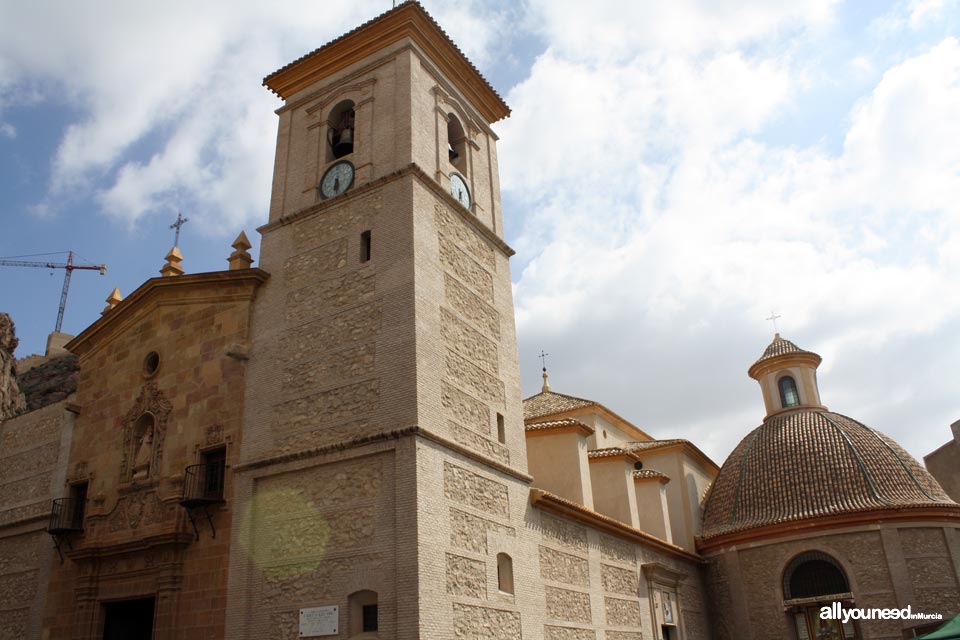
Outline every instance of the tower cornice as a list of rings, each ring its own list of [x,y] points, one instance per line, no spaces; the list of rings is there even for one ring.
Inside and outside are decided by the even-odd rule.
[[[344,69],[396,42],[408,38],[417,45],[482,115],[491,124],[510,115],[510,109],[489,83],[440,27],[417,2],[406,2],[272,73],[264,78],[263,85],[285,100],[319,80]]]

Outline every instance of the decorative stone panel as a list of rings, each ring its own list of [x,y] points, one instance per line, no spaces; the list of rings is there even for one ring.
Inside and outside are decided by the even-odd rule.
[[[461,426],[454,422],[448,420],[448,425],[455,441],[471,449],[501,462],[505,464],[509,464],[509,451],[501,444],[477,434],[470,430]]]
[[[582,558],[546,547],[540,545],[539,549],[540,565],[540,576],[547,580],[585,587],[589,587],[590,582],[589,575],[589,565],[587,560]]]
[[[468,360],[448,350],[445,359],[445,377],[459,386],[469,390],[482,399],[500,405],[504,404],[504,392],[503,383],[496,377],[479,368]]]
[[[541,512],[541,517],[542,535],[544,539],[549,539],[555,541],[563,546],[580,551],[587,551],[587,534],[585,528],[554,516]]]
[[[30,570],[11,574],[0,575],[0,600],[5,608],[14,608],[18,605],[28,605],[32,602],[37,588],[38,570]]]
[[[282,383],[285,392],[294,395],[301,395],[315,389],[324,387],[351,379],[371,376],[375,369],[375,343],[371,342],[328,354],[314,359],[303,359],[284,368]]]
[[[605,597],[604,601],[607,625],[614,626],[618,626],[639,627],[641,623],[639,602],[614,598]]]
[[[272,612],[271,616],[270,633],[269,640],[288,640],[299,637],[299,609],[294,610]]]
[[[337,578],[356,570],[377,569],[382,567],[382,558],[380,554],[363,555],[309,562],[286,566],[284,572],[265,573],[260,600],[263,604],[268,606],[324,600],[334,596],[332,588]]]
[[[369,341],[377,335],[381,327],[382,311],[379,302],[356,308],[297,327],[286,332],[281,344],[285,362],[298,362],[304,359],[314,359],[318,353],[332,350],[353,343]]]
[[[452,310],[482,331],[496,340],[500,340],[500,318],[498,312],[492,307],[450,275],[445,275],[445,300]]]
[[[596,632],[590,629],[544,625],[544,640],[596,640]]]
[[[294,491],[305,500],[293,501],[286,511],[297,510],[325,510],[333,508],[341,508],[345,505],[357,505],[373,501],[380,495],[382,484],[382,456],[377,456],[360,461],[328,465],[323,465],[262,479],[257,483],[257,493],[263,495],[271,492]]]
[[[340,238],[294,256],[286,260],[283,267],[285,279],[290,289],[297,289],[315,281],[321,275],[345,267],[347,263],[348,243],[346,238]]]
[[[459,423],[481,434],[490,433],[491,425],[490,411],[487,405],[444,381],[442,385],[442,403],[449,417]]]
[[[41,545],[50,545],[50,537],[40,531],[29,534],[0,538],[0,574],[11,574],[26,571],[39,565]]]
[[[454,501],[500,517],[509,517],[508,493],[507,486],[456,466],[446,461],[444,467],[444,491],[447,498]]]
[[[48,514],[50,510],[50,501],[48,496],[44,496],[43,500],[11,509],[0,511],[0,526],[19,521],[31,517]]]
[[[59,441],[54,441],[26,451],[0,458],[0,482],[4,482],[10,479],[34,474],[39,469],[46,469],[51,467],[56,463],[59,452]]]
[[[440,258],[444,268],[479,295],[485,302],[493,302],[493,280],[492,275],[473,259],[449,241],[441,238],[440,247]]]
[[[465,596],[478,599],[487,599],[486,580],[486,567],[485,562],[447,553],[446,558],[446,585],[447,593],[458,596]]]
[[[369,223],[370,216],[381,212],[383,205],[381,192],[377,191],[370,195],[322,212],[316,216],[310,216],[294,223],[291,235],[298,250],[302,251],[320,245],[333,237],[342,236],[356,232],[362,224]]]
[[[547,617],[572,622],[589,623],[593,620],[590,604],[590,597],[588,593],[568,590],[550,586],[545,586],[546,612]]]
[[[348,385],[290,401],[274,406],[274,432],[301,431],[311,427],[353,419],[376,411],[379,403],[379,379],[374,379]]]
[[[287,294],[286,317],[288,325],[297,325],[314,319],[318,316],[327,314],[332,310],[351,305],[369,302],[375,297],[374,275],[370,269],[349,273],[339,277],[313,282],[302,288]]]
[[[30,413],[3,423],[0,433],[0,450],[5,454],[34,447],[37,443],[55,440],[59,443],[61,424],[61,411],[52,413],[41,419],[35,421]]]
[[[454,638],[465,640],[516,640],[521,638],[520,612],[457,603],[453,603]]]
[[[642,640],[642,632],[620,631],[606,631],[605,636],[606,640]],[[700,634],[695,634],[688,631],[688,637],[693,638],[706,638],[710,636]]]
[[[310,429],[282,437],[278,439],[278,448],[280,452],[296,452],[346,441],[372,434],[380,430],[376,423],[369,420],[362,419],[344,423],[329,425],[316,429]]]
[[[441,332],[445,346],[471,361],[479,364],[488,371],[495,374],[499,372],[498,352],[496,344],[471,327],[447,309],[441,308],[442,322]]]
[[[451,508],[450,512],[451,546],[457,548],[464,549],[481,554],[488,554],[487,541],[488,531],[514,537],[515,533],[513,528]]]
[[[20,608],[16,609],[0,610],[0,640],[22,640],[28,637],[27,629],[27,625],[29,613],[29,608]],[[6,594],[0,591],[0,601],[5,601]]]
[[[438,203],[435,206],[435,219],[441,243],[450,242],[463,249],[490,271],[495,271],[495,256],[494,251],[482,238],[476,231],[472,229],[442,204]]]
[[[604,591],[634,596],[639,596],[639,582],[637,572],[613,566],[602,564],[601,569],[602,582]]]
[[[634,546],[628,543],[605,535],[600,535],[600,543],[601,555],[603,559],[616,562],[627,563],[633,565],[636,563],[636,556]]]
[[[0,485],[0,505],[9,505],[32,501],[47,499],[51,480],[51,472],[47,471],[28,478],[25,478]]]

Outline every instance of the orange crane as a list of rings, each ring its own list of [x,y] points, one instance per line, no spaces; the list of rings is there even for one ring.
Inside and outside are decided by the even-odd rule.
[[[6,258],[0,259],[0,266],[9,266],[30,267],[54,269],[61,268],[66,270],[65,274],[55,331],[59,333],[61,329],[71,277],[74,270],[98,270],[102,276],[106,273],[106,265],[78,265],[73,263],[74,255],[73,251],[68,251],[67,263],[32,261],[18,260]],[[15,256],[11,258],[33,257],[31,256]],[[38,254],[42,255],[53,255],[51,254]]]

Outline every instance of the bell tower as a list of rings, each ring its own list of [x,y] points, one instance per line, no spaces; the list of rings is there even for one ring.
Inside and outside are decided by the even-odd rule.
[[[494,123],[510,114],[507,105],[417,2],[407,2],[267,76],[263,84],[281,98],[269,222],[262,227],[261,267],[271,275],[254,301],[240,460],[235,472],[235,526],[231,549],[227,638],[297,637],[299,632],[380,638],[453,637],[456,624],[478,624],[477,607],[450,603],[447,588],[451,562],[494,575],[516,541],[504,532],[521,528],[529,492],[509,262],[512,251],[503,241]]]

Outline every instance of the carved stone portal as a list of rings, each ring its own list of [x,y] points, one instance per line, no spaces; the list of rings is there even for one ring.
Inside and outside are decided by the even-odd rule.
[[[123,458],[121,466],[121,481],[126,482],[158,478],[168,420],[172,407],[170,403],[154,383],[146,383],[139,396],[131,409],[122,420],[123,436]]]

